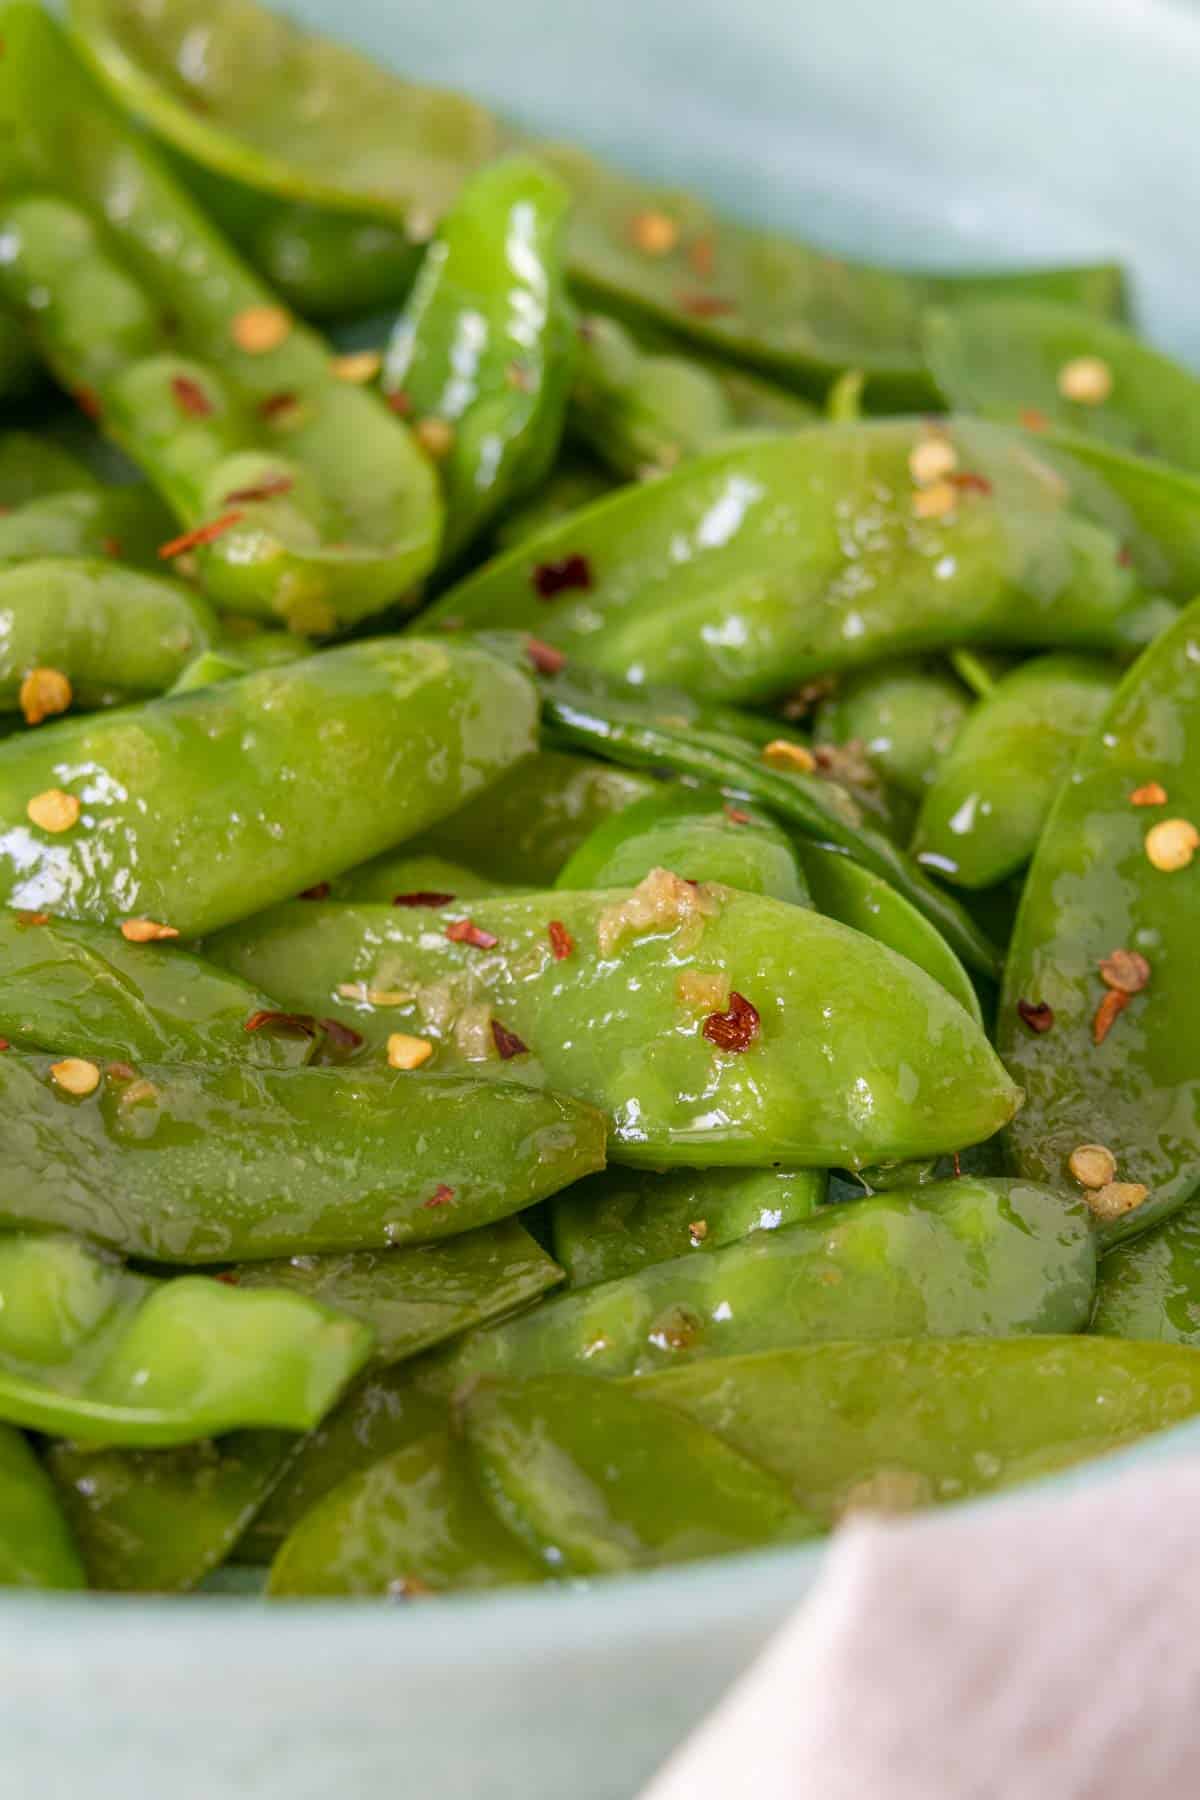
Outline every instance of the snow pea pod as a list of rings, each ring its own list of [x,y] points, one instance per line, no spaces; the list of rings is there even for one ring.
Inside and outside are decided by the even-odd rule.
[[[590,1287],[688,1253],[707,1256],[726,1245],[809,1218],[824,1198],[827,1184],[825,1171],[809,1169],[705,1170],[684,1169],[658,1174],[614,1168],[582,1182],[556,1197],[551,1208],[554,1253],[573,1288]]]
[[[374,1047],[396,1032],[434,1047],[430,1068],[467,1068],[552,1085],[601,1107],[609,1120],[612,1159],[640,1166],[852,1166],[956,1148],[989,1137],[1010,1115],[1017,1098],[978,1027],[936,982],[874,941],[809,911],[764,897],[690,883],[659,869],[634,891],[566,892],[484,900],[443,911],[296,901],[223,934],[208,945],[218,962],[276,994],[285,1006],[344,1019]]]
[[[615,484],[609,474],[597,464],[579,454],[568,452],[559,458],[547,479],[528,499],[506,512],[493,534],[493,548],[505,550],[535,536],[546,528],[591,502],[611,492]]]
[[[168,690],[191,658],[206,649],[216,633],[216,620],[206,602],[180,582],[120,567],[107,560],[52,554],[0,568],[0,711],[18,711],[23,681],[35,669],[54,670],[68,678],[73,703],[83,706],[116,694],[134,699]],[[0,558],[4,554],[3,527],[7,521],[0,519]]]
[[[32,498],[0,519],[0,562],[53,557],[109,557],[142,570],[162,569],[158,549],[172,534],[171,517],[155,493],[143,483],[117,487],[83,487]]]
[[[930,371],[951,408],[1019,424],[1033,417],[1038,427],[1052,426],[1098,438],[1118,448],[1194,470],[1200,468],[1200,378],[1122,326],[1050,301],[1009,297],[930,312],[924,324],[924,348]]]
[[[827,1524],[860,1506],[893,1511],[991,1493],[1104,1454],[1200,1413],[1200,1361],[1190,1349],[1074,1336],[821,1344],[685,1366],[639,1380],[636,1391],[688,1415],[788,1483],[799,1504]]]
[[[11,302],[35,309],[38,340],[69,388],[90,390],[103,424],[141,463],[188,530],[241,515],[199,553],[203,580],[215,599],[238,610],[285,616],[297,629],[322,632],[367,615],[409,591],[433,563],[442,516],[434,473],[400,423],[374,394],[338,378],[326,346],[292,319],[224,241],[80,63],[48,14],[17,4],[5,10],[6,58],[0,76],[0,109],[24,165],[13,183],[34,191],[7,200],[3,212],[8,254],[0,283]]]
[[[23,400],[37,388],[41,375],[40,360],[23,322],[10,311],[0,308],[0,398],[7,400]]]
[[[267,1589],[270,1596],[376,1595],[394,1598],[452,1589],[489,1589],[544,1580],[549,1572],[500,1521],[480,1491],[466,1447],[445,1431],[421,1439],[342,1482],[299,1522],[280,1549],[272,1566]]]
[[[519,890],[489,879],[464,865],[431,853],[415,852],[406,844],[398,851],[388,852],[337,877],[329,883],[329,897],[337,900],[396,903],[396,897],[434,893],[461,900]]]
[[[740,702],[767,701],[803,681],[909,653],[975,643],[1090,649],[1137,649],[1174,613],[1167,602],[1148,599],[1110,531],[1075,511],[1060,476],[1028,451],[1023,433],[959,418],[940,424],[901,419],[815,427],[698,456],[663,478],[617,492],[496,558],[439,599],[422,622],[527,630],[587,666],[642,683],[671,683],[704,698]],[[918,482],[926,447],[954,460],[957,481]]]
[[[273,1000],[226,971],[172,945],[130,943],[119,932],[55,919],[35,924],[27,914],[0,909],[0,1036],[20,1049],[52,1051],[60,1055],[129,1062],[243,1063],[271,1067],[294,1067],[309,1062],[316,1044],[315,1032],[246,1030],[246,1020],[278,1010]]]
[[[295,1290],[245,1291],[199,1275],[164,1281],[134,1273],[77,1239],[55,1233],[0,1233],[0,1417],[10,1423],[105,1445],[166,1446],[191,1442],[233,1429],[256,1426],[301,1431],[315,1426],[366,1361],[375,1337],[370,1327]]]
[[[593,1109],[563,1097],[509,1084],[409,1076],[392,1071],[148,1065],[110,1069],[91,1092],[77,1098],[65,1085],[64,1065],[10,1051],[0,1057],[0,1109],[7,1149],[0,1175],[0,1223],[63,1227],[126,1253],[165,1263],[219,1263],[325,1251],[378,1248],[445,1237],[506,1217],[604,1165],[604,1121]]]
[[[582,1576],[629,1571],[812,1536],[815,1524],[796,1507],[783,1483],[680,1412],[645,1404],[639,1394],[583,1377],[556,1376],[511,1383],[480,1382],[462,1408],[465,1446],[478,1483],[493,1513],[549,1574]],[[686,1469],[686,1481],[671,1477]]]
[[[17,1587],[73,1590],[86,1586],[85,1574],[50,1481],[25,1437],[11,1427],[0,1426],[0,1588]]]
[[[819,705],[814,722],[815,741],[838,745],[857,744],[890,787],[912,800],[919,800],[958,734],[971,708],[971,696],[946,665],[930,659],[902,659],[848,674],[838,683],[831,697]]]
[[[1029,660],[998,682],[991,695],[978,703],[926,789],[911,846],[916,859],[951,883],[971,888],[990,887],[1023,867],[1032,855],[1057,791],[1069,775],[1076,753],[1110,703],[1119,675],[1111,665],[1093,658],[1053,654]]]
[[[1096,1302],[1089,1330],[1096,1335],[1126,1339],[1152,1340],[1200,1346],[1200,1224],[1195,1206],[1188,1204],[1159,1226],[1130,1242],[1116,1246],[1102,1259],[1097,1286]]]
[[[1147,588],[1186,605],[1200,589],[1200,477],[1075,432],[1059,431],[1036,438],[1036,454],[1069,485],[1073,506],[1111,531],[1122,542],[1122,554]]]
[[[82,461],[48,437],[21,430],[0,431],[0,507],[8,510],[19,509],[31,502],[61,494],[98,489],[100,485]]]
[[[576,342],[573,314],[566,297],[562,247],[569,197],[561,183],[532,157],[513,155],[472,176],[454,202],[425,257],[411,297],[392,334],[383,365],[382,390],[414,420],[417,433],[436,456],[448,507],[441,559],[451,563],[508,504],[535,489],[552,465],[562,435]]]
[[[556,1298],[518,1319],[469,1336],[453,1355],[456,1376],[549,1374],[573,1370],[594,1375],[645,1375],[676,1362],[747,1353],[813,1340],[1067,1333],[1086,1327],[1095,1290],[1096,1252],[1089,1212],[1080,1200],[1069,1204],[1058,1192],[1026,1183],[962,1177],[819,1210],[812,1218],[719,1249],[710,1256],[683,1255]]]
[[[465,642],[378,639],[105,715],[69,720],[0,745],[0,897],[12,906],[111,923],[140,914],[190,937],[216,928],[352,867],[455,810],[533,747],[536,699],[526,677]],[[78,819],[65,830],[46,831],[26,814],[32,798],[58,788],[79,805]]]
[[[1200,601],[1138,659],[1081,749],[1070,780],[1060,788],[1029,871],[1007,963],[997,1034],[1000,1051],[1027,1098],[1009,1139],[1016,1166],[1026,1177],[1073,1186],[1067,1160],[1078,1146],[1100,1146],[1111,1152],[1114,1177],[1094,1195],[1103,1242],[1118,1241],[1166,1218],[1192,1194],[1200,1167],[1200,1023],[1192,1001],[1196,883],[1200,875],[1190,851],[1200,813]]]

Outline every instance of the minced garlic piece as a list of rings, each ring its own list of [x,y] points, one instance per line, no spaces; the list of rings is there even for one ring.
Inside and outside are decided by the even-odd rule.
[[[628,896],[604,909],[597,920],[597,939],[602,956],[608,956],[626,936],[642,936],[677,928],[689,923],[702,925],[704,919],[715,916],[718,906],[711,892],[661,868],[654,868]]]
[[[678,975],[676,983],[676,995],[680,1004],[696,1008],[707,1012],[722,1011],[727,1007],[729,998],[729,979],[725,974],[695,969],[685,969]]]
[[[931,485],[917,490],[912,497],[912,511],[917,518],[924,520],[944,517],[955,509],[958,497],[956,487],[949,480],[939,480]]]

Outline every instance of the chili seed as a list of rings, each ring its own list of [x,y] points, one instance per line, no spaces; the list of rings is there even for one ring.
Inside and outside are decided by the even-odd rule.
[[[57,1086],[76,1097],[84,1097],[95,1091],[99,1085],[101,1077],[99,1068],[93,1062],[79,1058],[67,1058],[51,1065],[50,1073]]]
[[[433,1055],[433,1045],[428,1039],[401,1033],[391,1033],[387,1040],[387,1060],[390,1067],[400,1070],[413,1070],[428,1061]]]
[[[953,444],[942,435],[932,435],[919,440],[909,455],[909,468],[913,481],[923,487],[942,479],[957,467],[958,457]]]
[[[79,820],[81,808],[80,802],[77,796],[56,788],[47,790],[32,797],[27,804],[26,813],[30,820],[41,829],[52,834],[60,834],[72,828]]]
[[[178,930],[168,925],[141,918],[131,918],[122,922],[120,927],[121,935],[131,942],[140,943],[176,939],[180,935]]]
[[[1148,1196],[1148,1188],[1142,1184],[1127,1182],[1111,1182],[1097,1190],[1085,1192],[1084,1197],[1094,1216],[1103,1221],[1113,1221],[1142,1205]]]
[[[276,349],[286,341],[292,330],[291,318],[284,308],[275,305],[265,304],[248,307],[234,317],[231,328],[233,340],[239,349],[250,355],[261,355]]]
[[[45,667],[33,668],[24,678],[19,689],[19,704],[27,724],[35,727],[45,719],[65,712],[72,702],[73,692],[69,678],[57,669]]]
[[[381,370],[382,358],[380,352],[373,350],[363,350],[335,357],[331,365],[332,371],[337,379],[356,385],[365,385],[374,380]]]
[[[926,520],[944,517],[955,509],[958,493],[950,480],[941,480],[928,487],[917,490],[912,497],[912,512],[918,519]]]
[[[761,752],[762,761],[773,768],[812,774],[817,765],[813,753],[804,745],[788,739],[778,738],[768,743]]]
[[[429,417],[420,421],[414,428],[414,435],[428,455],[435,460],[443,460],[450,452],[455,442],[455,433],[453,425],[447,421],[436,417]]]
[[[1075,1147],[1068,1159],[1068,1169],[1075,1180],[1087,1189],[1101,1189],[1114,1181],[1117,1165],[1113,1153],[1103,1145],[1086,1144]]]
[[[670,216],[660,211],[650,210],[635,215],[630,225],[630,234],[636,247],[647,255],[658,257],[669,255],[677,246],[680,234],[678,225]]]
[[[1154,868],[1163,872],[1176,872],[1190,865],[1200,842],[1200,831],[1187,819],[1171,819],[1159,822],[1148,831],[1144,840],[1146,855]]]
[[[1167,791],[1155,780],[1136,787],[1129,796],[1131,804],[1138,807],[1165,805],[1168,799]]]
[[[1103,404],[1111,395],[1113,384],[1112,370],[1102,358],[1088,355],[1071,359],[1060,367],[1057,376],[1057,388],[1062,397],[1077,404],[1095,406]]]

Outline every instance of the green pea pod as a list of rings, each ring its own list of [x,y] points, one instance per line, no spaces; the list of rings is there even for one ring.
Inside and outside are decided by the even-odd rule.
[[[404,401],[419,433],[438,459],[449,511],[441,556],[451,563],[509,503],[536,488],[553,462],[562,435],[575,346],[573,316],[564,290],[563,243],[569,196],[560,182],[531,157],[514,155],[474,175],[454,202],[425,258],[410,301],[396,325],[385,360],[382,383],[385,394]]]
[[[27,1440],[16,1430],[0,1425],[0,1588],[78,1589],[87,1585],[83,1567],[56,1499],[54,1489]]]
[[[1102,1240],[1109,1244],[1165,1219],[1193,1193],[1200,1167],[1200,1131],[1193,1099],[1200,1076],[1200,1027],[1191,998],[1198,863],[1185,866],[1200,817],[1200,601],[1138,659],[1081,749],[1070,779],[1060,788],[1029,872],[1006,968],[998,1031],[1000,1051],[1027,1096],[1009,1141],[1017,1169],[1030,1179],[1073,1185],[1066,1163],[1076,1146],[1103,1145],[1113,1153],[1118,1188],[1096,1196]],[[1132,975],[1117,968],[1115,989],[1103,981],[1100,962],[1119,950],[1135,953]]]
[[[434,1068],[466,1067],[553,1086],[600,1106],[608,1118],[613,1159],[639,1166],[851,1166],[948,1150],[989,1137],[1010,1115],[1017,1098],[978,1028],[934,980],[868,938],[798,906],[691,883],[659,869],[637,889],[488,899],[444,911],[297,901],[220,936],[208,948],[219,962],[277,994],[287,1007],[341,1017],[375,1046],[396,1031],[421,1036],[437,1047]]]
[[[561,740],[587,748],[623,764],[663,769],[716,787],[740,804],[747,799],[770,813],[789,830],[842,851],[888,883],[915,907],[969,967],[992,978],[999,972],[998,952],[961,906],[883,834],[864,821],[860,806],[840,784],[796,768],[779,769],[726,733],[660,723],[633,691],[561,674],[542,686],[543,716]]]
[[[7,1148],[0,1174],[0,1224],[64,1227],[126,1253],[165,1263],[212,1263],[337,1250],[377,1248],[450,1236],[510,1215],[604,1165],[604,1120],[595,1110],[559,1096],[502,1083],[411,1077],[385,1070],[210,1068],[149,1064],[128,1079],[128,1068],[110,1071],[89,1096],[75,1098],[48,1062],[10,1052],[0,1057],[0,1112]]]
[[[18,510],[33,502],[60,495],[99,490],[100,484],[82,461],[48,437],[21,430],[0,431],[0,507],[10,511]]]
[[[422,1439],[348,1478],[302,1519],[283,1544],[273,1563],[267,1589],[270,1596],[377,1595],[396,1599],[449,1589],[490,1589],[546,1579],[546,1569],[499,1520],[478,1489],[468,1451],[446,1432]]]
[[[15,4],[4,10],[6,56],[0,76],[0,111],[22,164],[11,185],[33,190],[5,201],[3,220],[9,251],[0,278],[4,298],[35,313],[38,339],[61,379],[99,408],[102,424],[140,463],[188,530],[238,517],[200,553],[203,579],[212,597],[237,610],[285,617],[299,629],[323,632],[366,616],[409,591],[435,559],[441,514],[433,469],[377,397],[337,377],[323,342],[293,321],[217,232],[80,63],[48,14]]]
[[[53,493],[29,500],[0,518],[0,563],[52,557],[93,558],[104,556],[146,570],[161,568],[158,549],[173,533],[170,515],[149,486],[137,483],[119,487],[91,487]]]
[[[1120,325],[1047,300],[1008,297],[932,312],[925,321],[923,336],[928,367],[951,408],[1016,423],[1034,422],[1096,437],[1121,449],[1159,458],[1185,469],[1200,469],[1200,378]]]
[[[831,697],[819,706],[814,723],[815,741],[842,746],[857,744],[890,787],[911,800],[919,800],[959,733],[971,707],[971,696],[943,663],[923,659],[903,659],[852,673],[838,683]]]
[[[810,1217],[824,1198],[827,1182],[824,1170],[683,1169],[657,1175],[612,1168],[557,1196],[551,1208],[554,1252],[572,1288],[591,1287],[689,1253],[709,1258],[714,1251],[761,1232],[769,1232]]]
[[[793,1503],[785,1485],[681,1413],[650,1405],[615,1385],[562,1375],[511,1383],[480,1383],[462,1408],[466,1449],[480,1488],[494,1515],[551,1575],[584,1576],[642,1569],[812,1536],[814,1525]]]
[[[532,747],[537,705],[528,680],[470,644],[381,638],[111,714],[67,721],[0,746],[0,897],[12,906],[107,922],[143,914],[188,936],[210,931],[354,866],[452,812]],[[26,815],[30,799],[58,787],[80,802],[79,820],[67,831],[46,831]]]
[[[888,420],[846,425],[824,425],[694,458],[669,476],[617,492],[490,562],[436,602],[424,621],[527,630],[591,668],[642,683],[672,683],[705,698],[741,702],[768,700],[800,682],[905,654],[976,643],[1106,650],[1138,648],[1173,614],[1167,602],[1148,599],[1108,530],[1074,511],[1060,476],[1027,452],[1023,435],[978,421],[954,420],[936,430],[921,420]],[[909,463],[926,444],[945,445],[958,457],[957,481],[917,486]]]
[[[131,943],[113,931],[0,909],[0,1037],[22,1049],[125,1062],[239,1063],[288,1068],[309,1062],[316,1044],[316,1030],[246,1029],[249,1020],[279,1012],[273,1000],[221,969],[173,946]]]
[[[797,905],[809,905],[809,894],[790,840],[769,817],[722,806],[715,794],[669,785],[601,823],[568,861],[554,885],[567,889],[634,886],[659,866],[685,878],[719,882],[747,893],[762,894]]]
[[[124,1269],[77,1239],[52,1233],[0,1233],[0,1419],[80,1441],[114,1445],[167,1446],[194,1441],[234,1429],[255,1426],[303,1431],[315,1425],[366,1360],[375,1338],[371,1328],[294,1290],[244,1292],[202,1275],[162,1281]]]
[[[927,1340],[809,1345],[734,1359],[695,1363],[638,1381],[637,1391],[692,1418],[789,1484],[799,1504],[826,1524],[857,1508],[898,1510],[994,1492],[1109,1452],[1200,1413],[1200,1361],[1190,1349],[1079,1336],[1059,1338]]]
[[[1122,556],[1147,588],[1186,605],[1200,589],[1200,478],[1074,432],[1061,431],[1029,440],[1038,457],[1069,486],[1073,506],[1108,529],[1122,542]]]
[[[407,897],[431,893],[446,897],[446,903],[455,899],[469,899],[508,891],[508,885],[491,880],[464,865],[434,854],[414,853],[407,844],[398,851],[388,852],[337,877],[329,884],[330,898],[355,902],[404,903]]]
[[[1095,1306],[1089,1330],[1096,1335],[1125,1339],[1152,1340],[1189,1345],[1200,1345],[1200,1226],[1194,1206],[1185,1206],[1159,1227],[1111,1250],[1100,1263]]]
[[[172,694],[186,693],[198,688],[207,687],[259,669],[277,667],[296,661],[312,652],[306,639],[285,631],[264,630],[248,633],[226,634],[214,648],[193,659],[182,671],[169,690]]]
[[[527,499],[507,511],[493,533],[493,546],[499,550],[506,550],[537,535],[543,530],[591,502],[611,492],[615,484],[608,473],[590,460],[576,454],[567,453],[561,456],[545,482]]]
[[[990,887],[1024,867],[1033,854],[1056,793],[1068,777],[1081,742],[1089,738],[1111,700],[1119,675],[1111,665],[1084,657],[1053,654],[1029,660],[1001,680],[971,714],[925,792],[911,847],[920,862],[953,884],[973,888]]]
[[[22,683],[33,668],[49,668],[68,676],[74,701],[83,706],[116,692],[134,698],[165,692],[196,653],[205,649],[217,626],[206,603],[179,582],[117,566],[108,561],[53,555],[0,568],[0,710],[17,711]],[[5,520],[0,519],[0,555]]]

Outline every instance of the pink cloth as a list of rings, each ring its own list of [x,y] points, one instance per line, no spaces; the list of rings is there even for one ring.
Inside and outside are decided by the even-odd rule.
[[[1005,1504],[904,1520],[851,1522],[837,1537],[826,1569],[810,1597],[645,1792],[642,1800],[1189,1800],[1200,1795],[1200,1461],[1180,1459],[1133,1471],[1063,1497],[1033,1493]]]

